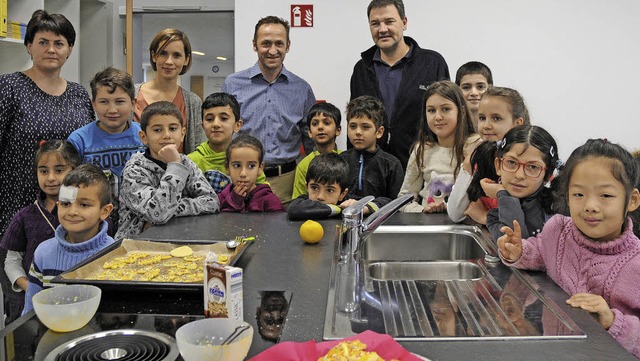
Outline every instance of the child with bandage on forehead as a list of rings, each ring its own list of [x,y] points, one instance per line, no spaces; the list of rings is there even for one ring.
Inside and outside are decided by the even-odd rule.
[[[28,274],[29,283],[25,297],[25,304],[22,314],[29,312],[33,308],[32,299],[33,295],[45,288],[50,287],[49,283],[51,279],[69,269],[114,242],[114,239],[107,234],[108,225],[106,221],[112,210],[110,185],[108,179],[100,168],[92,164],[83,164],[68,173],[64,179],[58,195],[58,216],[60,223],[55,232],[55,237],[43,242],[36,248],[32,264]]]

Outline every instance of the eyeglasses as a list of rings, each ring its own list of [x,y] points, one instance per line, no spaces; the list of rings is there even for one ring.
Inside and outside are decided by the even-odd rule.
[[[538,178],[547,168],[538,164],[534,163],[525,163],[519,162],[513,159],[505,158],[500,158],[502,170],[512,173],[516,173],[520,168],[522,166],[524,170],[524,174],[529,177],[534,178]]]

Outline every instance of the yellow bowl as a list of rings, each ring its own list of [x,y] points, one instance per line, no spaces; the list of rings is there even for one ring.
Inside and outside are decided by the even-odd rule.
[[[34,295],[32,299],[34,309],[36,314],[42,323],[50,329],[57,332],[67,332],[77,330],[84,326],[89,322],[96,312],[100,302],[101,296],[101,289],[92,285],[62,285],[43,290]]]
[[[204,360],[221,361],[241,361],[246,357],[253,339],[253,329],[247,322],[228,319],[218,318],[207,318],[188,323],[179,328],[176,332],[176,339],[179,351],[185,361],[200,361]],[[229,344],[222,346],[220,345],[228,336],[232,334],[237,327],[243,325],[250,326]]]

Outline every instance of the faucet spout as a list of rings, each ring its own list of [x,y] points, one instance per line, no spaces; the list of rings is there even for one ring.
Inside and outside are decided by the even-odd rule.
[[[343,218],[348,218],[350,219],[357,216],[359,213],[361,216],[365,206],[370,202],[374,200],[374,196],[365,196],[367,197],[362,198],[352,205],[346,208],[342,211]]]
[[[359,307],[362,278],[361,265],[361,245],[372,232],[404,205],[413,200],[413,195],[407,194],[394,200],[381,208],[363,221],[363,211],[366,204],[375,198],[371,196],[366,197],[342,211],[343,215],[340,249],[340,260],[338,264],[338,273],[336,304],[336,308],[342,311],[351,314],[354,319],[359,319]]]
[[[342,211],[343,218],[342,225],[342,229],[345,233],[342,238],[344,243],[340,246],[341,251],[341,259],[345,259],[356,252],[357,246],[357,242],[360,232],[362,231],[364,207],[375,198],[372,196],[367,196],[348,207]]]
[[[365,205],[375,198],[371,196],[365,197],[343,211],[343,217],[342,228],[345,233],[343,237],[344,243],[341,249],[341,258],[354,257],[359,251],[360,245],[367,237],[371,233],[376,229],[404,205],[410,202],[413,198],[413,194],[407,194],[393,200],[375,212],[363,221],[363,212]]]
[[[413,194],[406,194],[393,200],[389,203],[382,207],[367,218],[364,223],[363,228],[363,232],[365,236],[371,233],[402,207],[413,200]]]

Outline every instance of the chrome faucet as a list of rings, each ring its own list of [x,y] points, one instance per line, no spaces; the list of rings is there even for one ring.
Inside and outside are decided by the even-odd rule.
[[[371,233],[403,206],[413,199],[413,194],[407,194],[396,199],[382,207],[363,221],[364,207],[375,198],[371,196],[365,197],[342,211],[343,219],[340,240],[340,258],[337,271],[338,277],[336,292],[336,307],[340,311],[352,314],[359,310],[361,287],[363,283],[361,279],[361,252],[363,244]]]

